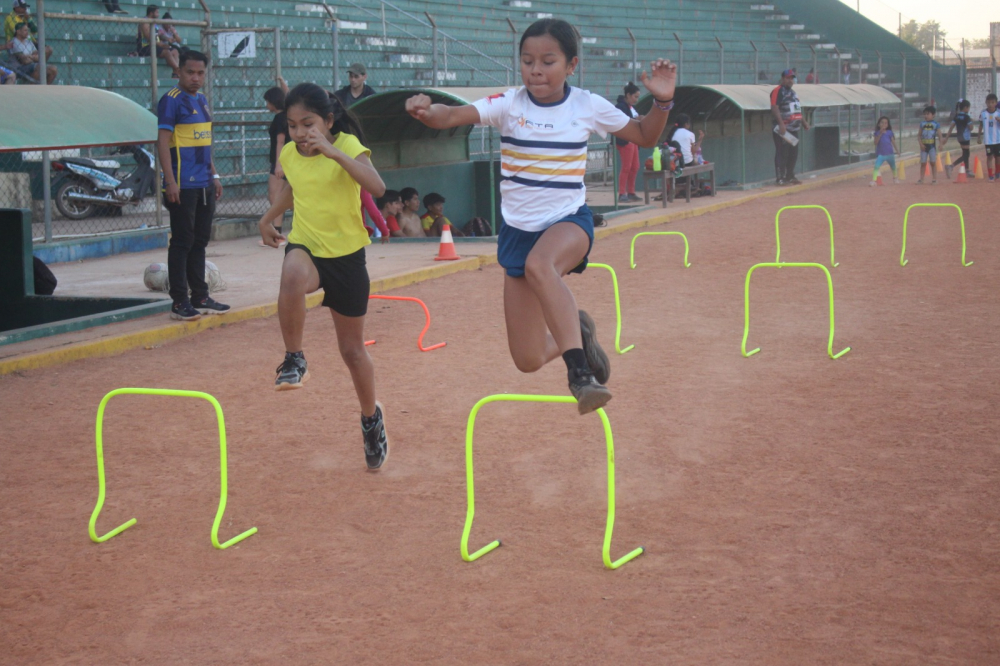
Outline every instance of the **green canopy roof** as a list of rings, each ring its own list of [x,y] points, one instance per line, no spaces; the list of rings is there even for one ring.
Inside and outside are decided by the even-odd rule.
[[[0,123],[0,152],[44,150],[154,142],[157,137],[157,118],[150,111],[117,94],[93,88],[77,86],[19,85],[3,90],[1,106],[4,122]]]
[[[471,133],[472,126],[465,126],[443,130],[431,129],[405,112],[405,101],[416,94],[427,94],[433,102],[455,106],[466,105],[487,96],[507,91],[510,87],[506,86],[497,88],[471,87],[408,89],[383,92],[360,100],[351,106],[351,110],[360,120],[368,141],[374,143],[397,141],[408,141],[441,137],[466,136]]]
[[[770,94],[777,84],[745,85],[709,85],[679,86],[675,95],[678,111],[690,114],[710,111],[709,115],[714,118],[739,117],[741,111],[769,111],[771,107]],[[798,84],[794,88],[803,107],[811,108],[861,105],[893,105],[902,103],[895,94],[878,86],[866,84]],[[647,93],[635,107],[641,113],[648,113],[653,99]]]

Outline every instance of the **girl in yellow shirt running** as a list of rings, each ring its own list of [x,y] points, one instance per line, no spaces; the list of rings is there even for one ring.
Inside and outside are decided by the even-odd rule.
[[[362,187],[376,197],[384,193],[385,185],[369,159],[370,152],[360,141],[364,138],[359,125],[336,98],[313,83],[300,84],[288,93],[285,104],[290,141],[283,147],[279,159],[287,181],[258,225],[265,244],[277,248],[285,238],[271,225],[294,205],[293,228],[287,239],[278,302],[279,322],[286,350],[284,361],[276,370],[275,389],[282,390],[300,388],[309,376],[302,348],[306,294],[324,288],[323,305],[331,309],[340,354],[351,374],[360,405],[365,457],[369,470],[379,470],[389,453],[382,406],[375,398],[374,365],[364,345],[364,318],[367,311],[370,284],[366,266],[364,246],[370,244],[358,203]]]

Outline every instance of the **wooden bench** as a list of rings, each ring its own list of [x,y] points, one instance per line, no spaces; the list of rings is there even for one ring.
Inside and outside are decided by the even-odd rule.
[[[673,201],[679,189],[684,191],[686,201],[690,204],[691,197],[692,183],[700,182],[700,178],[693,178],[702,174],[709,174],[712,197],[716,195],[714,164],[708,163],[701,165],[684,167],[680,177],[675,177],[672,172],[643,170],[644,196],[644,204],[650,204],[650,182],[661,184],[662,206],[666,208],[668,201]],[[684,182],[678,183],[679,178]]]

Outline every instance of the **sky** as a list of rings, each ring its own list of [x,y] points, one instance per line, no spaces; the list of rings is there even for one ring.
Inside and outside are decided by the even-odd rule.
[[[1000,22],[1000,4],[968,0],[951,0],[945,4],[939,0],[860,0],[861,13],[868,18],[894,33],[898,27],[898,13],[903,13],[903,24],[912,19],[920,23],[935,19],[947,33],[946,39],[954,48],[960,48],[962,36],[968,39],[989,37],[989,21]],[[858,0],[840,0],[849,6],[856,9],[858,5]]]

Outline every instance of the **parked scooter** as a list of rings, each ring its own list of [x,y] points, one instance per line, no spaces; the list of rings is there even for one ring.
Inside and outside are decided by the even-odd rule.
[[[137,167],[130,173],[118,174],[122,167],[118,160],[75,157],[66,157],[53,161],[52,169],[63,174],[53,186],[56,206],[64,217],[73,220],[84,219],[109,209],[111,215],[120,215],[123,207],[130,204],[138,204],[144,197],[156,194],[154,190],[156,178],[154,156],[147,150],[139,145],[120,146],[114,153],[133,155]]]

